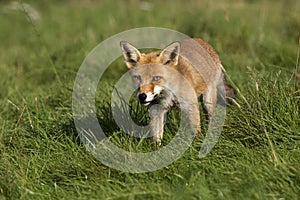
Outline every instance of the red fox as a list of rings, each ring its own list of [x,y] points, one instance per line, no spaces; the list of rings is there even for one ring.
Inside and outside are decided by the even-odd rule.
[[[140,52],[136,47],[125,41],[121,41],[120,44],[126,64],[132,77],[133,82],[137,89],[137,97],[141,104],[146,105],[150,105],[150,123],[153,141],[160,145],[163,135],[164,118],[166,113],[170,107],[177,106],[186,114],[191,126],[200,132],[200,115],[197,102],[199,96],[202,95],[204,107],[208,114],[209,120],[213,114],[220,92],[226,90],[226,95],[234,98],[235,92],[233,87],[228,84],[225,77],[223,67],[218,56],[212,47],[200,38],[195,38],[172,43],[159,52],[152,52],[145,54]],[[159,107],[151,105],[159,103]],[[223,98],[226,98],[224,93]]]

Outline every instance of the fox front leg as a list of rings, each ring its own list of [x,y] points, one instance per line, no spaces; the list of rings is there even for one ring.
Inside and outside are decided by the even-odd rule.
[[[150,123],[152,135],[153,141],[156,144],[160,146],[161,145],[161,141],[163,137],[164,120],[167,110],[162,107],[161,105],[157,104],[150,106]]]

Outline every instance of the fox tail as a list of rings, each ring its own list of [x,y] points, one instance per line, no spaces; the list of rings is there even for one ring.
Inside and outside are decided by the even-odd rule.
[[[229,83],[224,73],[223,80],[223,84],[224,86],[223,91],[219,90],[218,95],[218,102],[222,104],[222,103],[226,103],[231,105],[235,105],[236,104],[235,99],[235,97],[237,93],[236,89]],[[224,93],[225,91],[225,95]],[[225,100],[227,101],[224,101]]]

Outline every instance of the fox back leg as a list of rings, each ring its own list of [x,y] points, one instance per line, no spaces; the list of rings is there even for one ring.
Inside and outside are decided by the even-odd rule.
[[[203,94],[203,101],[204,107],[208,114],[209,120],[210,120],[212,116],[215,109],[215,108],[217,101],[217,87],[213,85],[210,85]]]
[[[194,104],[192,105],[191,105],[189,109],[186,111],[185,112],[187,116],[189,121],[190,127],[192,130],[193,131],[201,132],[200,119],[200,114],[198,106],[198,104]]]

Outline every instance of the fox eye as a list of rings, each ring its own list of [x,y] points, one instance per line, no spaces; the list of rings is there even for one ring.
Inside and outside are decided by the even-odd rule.
[[[162,77],[160,76],[153,76],[153,79],[151,80],[156,81],[160,81]]]
[[[135,81],[140,81],[141,79],[142,78],[138,75],[134,75],[133,78]]]

